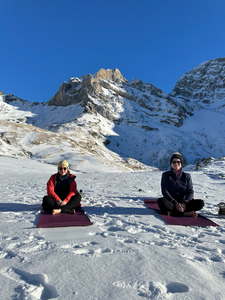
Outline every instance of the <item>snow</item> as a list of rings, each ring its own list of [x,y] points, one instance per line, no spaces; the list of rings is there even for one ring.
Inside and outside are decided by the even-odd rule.
[[[56,170],[56,166],[31,159],[6,157],[0,156],[1,195],[0,208],[1,243],[0,248],[0,280],[1,284],[0,299],[27,299],[31,300],[42,299],[89,299],[93,300],[120,299],[224,299],[225,257],[225,219],[218,215],[218,203],[224,200],[225,158],[214,159],[207,165],[201,165],[197,171],[191,165],[184,169],[192,174],[196,198],[202,198],[206,203],[201,213],[221,226],[219,227],[187,227],[167,225],[156,213],[145,206],[144,198],[160,197],[160,182],[162,171],[146,172],[116,172],[112,169],[101,168],[95,161],[89,162],[98,172],[80,167],[70,171],[77,176],[78,188],[83,190],[85,196],[82,201],[83,208],[94,224],[89,227],[77,227],[42,229],[35,228],[40,214],[42,198],[46,193],[46,182]]]
[[[84,108],[78,105],[59,107],[42,104],[35,105],[18,98],[9,104],[5,103],[5,97],[0,95],[0,176],[1,180],[0,209],[0,280],[1,284],[0,299],[43,300],[51,299],[106,300],[151,299],[162,300],[191,299],[218,300],[225,299],[223,288],[225,276],[225,218],[219,215],[217,203],[224,202],[225,159],[224,152],[224,124],[223,100],[205,109],[194,110],[194,115],[186,118],[180,128],[161,122],[169,117],[174,118],[169,111],[172,104],[152,93],[153,86],[149,86],[149,93],[142,85],[139,90],[133,87],[126,88],[140,100],[145,95],[146,105],[162,108],[157,115],[136,102],[114,94],[113,89],[123,93],[126,91],[116,86],[110,91],[102,89],[108,101],[104,104],[98,98],[92,100],[100,105],[106,105],[112,115],[120,118],[119,122],[113,122],[97,114],[83,114]],[[220,225],[219,227],[172,226],[167,224],[153,211],[144,204],[144,198],[157,198],[161,196],[160,185],[162,171],[150,166],[167,166],[172,149],[181,151],[186,161],[190,164],[183,169],[191,174],[194,185],[195,197],[206,201],[201,214]],[[56,163],[63,159],[67,159],[71,167],[71,173],[76,175],[78,189],[82,189],[85,196],[82,200],[82,205],[94,226],[44,229],[37,229],[36,225],[40,216],[42,199],[46,194],[46,184],[50,176],[56,172]],[[213,155],[217,157],[203,161],[196,166],[191,164]],[[106,148],[103,142],[107,137],[111,142]],[[139,163],[148,162],[149,166]]]

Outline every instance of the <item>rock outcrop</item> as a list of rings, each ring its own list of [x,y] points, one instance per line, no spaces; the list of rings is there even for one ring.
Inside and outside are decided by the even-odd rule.
[[[82,107],[84,107],[84,113],[98,114],[97,113],[111,121],[119,121],[124,120],[127,122],[138,122],[133,116],[131,120],[120,106],[126,101],[130,102],[130,106],[138,106],[145,110],[147,118],[151,117],[156,118],[157,116],[161,123],[171,124],[180,127],[183,123],[187,116],[192,114],[192,109],[186,102],[178,101],[161,90],[148,83],[144,84],[141,80],[134,79],[129,82],[124,78],[118,69],[110,70],[101,69],[96,74],[83,76],[81,79],[77,78],[71,78],[68,83],[64,82],[60,87],[58,92],[46,104],[50,106],[67,106],[73,104],[78,104]]]
[[[193,103],[196,103],[204,107],[211,105],[211,104],[220,105],[220,100],[225,100],[225,57],[207,61],[200,64],[190,71],[181,76],[177,82],[173,90],[169,95],[173,97],[178,97],[190,102],[192,100],[194,100]]]

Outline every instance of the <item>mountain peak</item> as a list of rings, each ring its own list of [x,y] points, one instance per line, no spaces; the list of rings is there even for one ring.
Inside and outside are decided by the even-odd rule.
[[[65,106],[78,103],[81,103],[82,106],[86,106],[87,103],[88,93],[91,94],[92,93],[97,96],[101,91],[101,86],[105,86],[107,82],[115,84],[119,84],[127,81],[122,75],[118,69],[112,69],[114,70],[109,69],[105,70],[106,69],[100,69],[97,73],[93,74],[88,74],[84,76],[80,79],[76,77],[77,78],[70,78],[69,83],[63,82],[58,91],[47,103],[49,105],[61,106]]]
[[[188,100],[193,99],[195,103],[197,103],[205,107],[214,104],[214,106],[220,106],[225,99],[225,57],[222,57],[204,62],[196,66],[196,67],[182,75],[177,82],[173,90],[170,94],[171,96],[176,97],[182,98]],[[219,100],[223,100],[222,102]]]
[[[95,75],[95,78],[98,78],[100,80],[105,80],[114,82],[127,81],[122,75],[120,71],[116,68],[112,70],[110,69],[105,70],[105,69],[101,68]]]

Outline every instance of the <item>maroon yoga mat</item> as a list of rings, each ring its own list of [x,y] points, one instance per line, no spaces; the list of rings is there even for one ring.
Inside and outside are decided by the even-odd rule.
[[[160,215],[164,220],[166,222],[171,225],[191,226],[203,226],[201,227],[210,226],[219,226],[219,225],[210,220],[203,216],[198,214],[198,217],[196,218],[181,216],[170,216],[162,214],[160,209],[159,208],[157,203],[157,199],[144,199],[144,203],[150,208],[152,209]]]
[[[37,222],[36,228],[43,228],[60,227],[79,226],[89,226],[93,224],[90,220],[88,216],[82,212],[78,212],[75,214],[71,214],[61,213],[54,215],[51,214],[42,210],[38,223]]]

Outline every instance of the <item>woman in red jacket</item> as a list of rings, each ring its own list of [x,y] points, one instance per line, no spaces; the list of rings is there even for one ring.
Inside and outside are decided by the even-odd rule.
[[[64,160],[58,163],[58,173],[52,175],[47,183],[47,196],[44,196],[42,205],[44,210],[48,211],[52,211],[52,215],[59,213],[72,213],[72,214],[76,213],[76,209],[80,210],[81,206],[80,203],[81,199],[81,195],[77,191],[77,187],[74,175],[70,174],[68,161]]]

